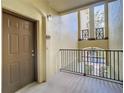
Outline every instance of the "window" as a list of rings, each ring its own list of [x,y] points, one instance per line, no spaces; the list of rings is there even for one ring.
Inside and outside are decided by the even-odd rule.
[[[98,5],[100,6],[96,6],[94,9],[94,26],[96,27],[94,27],[96,39],[103,39],[104,37],[104,25],[105,21],[104,14],[104,5]]]
[[[78,39],[82,40],[97,39],[104,39],[105,37],[105,6],[104,4],[100,4],[102,5],[94,6],[91,7],[80,11],[80,16],[79,14],[80,18],[80,38]]]
[[[85,9],[85,10],[80,11],[80,23],[81,21],[80,30],[80,39],[83,40],[87,40],[89,37],[89,9]]]

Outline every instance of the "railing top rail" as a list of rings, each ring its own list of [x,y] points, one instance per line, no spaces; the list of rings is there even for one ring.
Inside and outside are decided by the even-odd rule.
[[[87,49],[59,49],[59,51],[113,51],[117,52],[115,51],[119,52],[123,52],[123,50],[112,50],[106,49],[104,50],[100,49],[102,50],[98,49],[97,50]]]

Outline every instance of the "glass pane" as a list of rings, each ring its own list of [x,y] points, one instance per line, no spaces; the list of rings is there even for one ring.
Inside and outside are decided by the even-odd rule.
[[[104,5],[98,5],[100,6],[96,6],[94,9],[94,16],[95,28],[96,38],[99,39],[103,39],[104,37],[104,29],[105,19],[104,12],[105,14],[104,9]]]
[[[85,9],[85,10],[80,11],[80,23],[81,21],[80,26],[81,29],[80,30],[81,32],[80,39],[88,39],[89,35],[89,9]]]

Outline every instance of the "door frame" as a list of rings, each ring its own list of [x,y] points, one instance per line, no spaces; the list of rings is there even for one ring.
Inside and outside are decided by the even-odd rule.
[[[2,14],[5,13],[10,14],[8,15],[12,15],[19,18],[30,21],[33,23],[34,23],[34,42],[35,46],[34,44],[35,51],[35,55],[34,59],[35,63],[34,61],[35,65],[34,67],[35,69],[34,68],[35,72],[34,75],[35,79],[33,80],[38,81],[38,75],[37,62],[37,33],[39,29],[38,28],[39,21],[28,17],[19,13],[14,12],[10,10],[3,8],[2,9]],[[3,55],[4,57],[3,52],[3,46],[4,48],[3,41],[3,36],[2,38],[2,77],[3,77],[3,57],[4,59]],[[3,34],[3,29],[2,31],[2,36]],[[2,79],[3,79],[3,78],[2,78]]]

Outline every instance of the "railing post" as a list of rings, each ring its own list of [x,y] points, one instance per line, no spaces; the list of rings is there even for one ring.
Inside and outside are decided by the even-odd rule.
[[[81,60],[81,75],[83,71],[82,67],[83,69],[83,65],[84,61],[83,63],[84,59],[84,55],[82,50],[81,53],[81,59],[82,57],[83,57],[83,61],[82,59]]]
[[[118,53],[118,62],[117,60],[118,64],[118,80],[120,80],[119,73],[119,51]]]
[[[84,76],[86,76],[86,72],[85,69],[86,69],[85,66],[86,68],[85,64],[86,60],[85,62],[86,58],[85,49],[84,51]]]
[[[111,78],[111,50],[110,52],[110,80]]]
[[[114,55],[113,53],[114,65],[114,81],[115,79],[115,51],[113,51]]]

